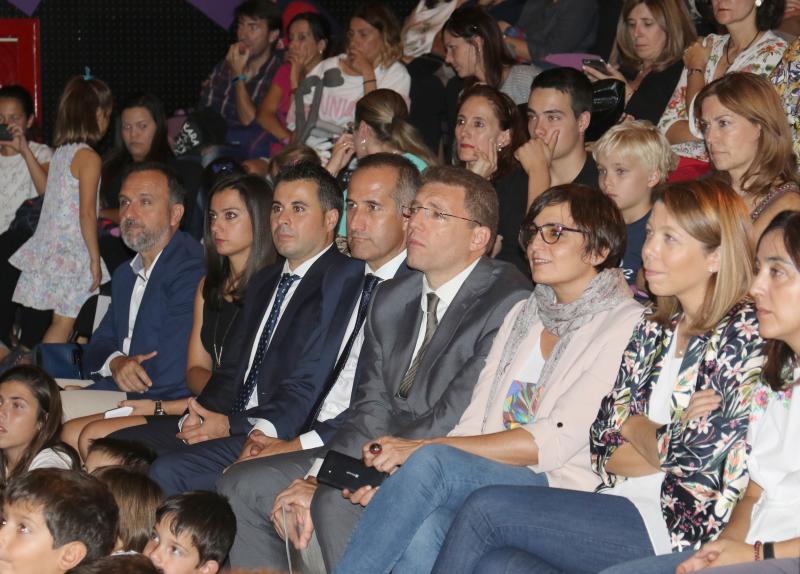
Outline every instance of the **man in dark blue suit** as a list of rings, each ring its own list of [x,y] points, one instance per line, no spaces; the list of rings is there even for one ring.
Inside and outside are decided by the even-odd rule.
[[[353,276],[364,275],[360,265],[340,254],[333,243],[333,235],[342,210],[342,197],[335,180],[320,167],[299,165],[283,173],[276,185],[271,216],[272,237],[278,251],[286,260],[263,270],[251,280],[243,311],[243,323],[231,332],[231,348],[238,348],[240,354],[235,374],[222,373],[209,383],[199,398],[190,400],[188,412],[180,422],[180,430],[151,424],[133,429],[130,436],[152,445],[161,455],[152,466],[150,474],[168,494],[195,489],[212,489],[219,474],[239,457],[249,433],[255,430],[275,439],[292,439],[300,433],[322,390],[334,363],[323,350],[332,332],[332,323],[339,303],[350,305],[360,292],[357,288],[348,290]]]
[[[113,273],[111,306],[84,351],[83,359],[85,368],[96,377],[95,383],[83,390],[62,392],[65,410],[69,417],[100,412],[115,407],[118,401],[127,397],[163,400],[186,397],[189,393],[185,385],[188,340],[191,329],[194,294],[205,269],[201,245],[187,234],[178,230],[183,211],[183,190],[173,172],[162,164],[147,162],[134,165],[126,175],[120,193],[120,224],[123,241],[137,254],[129,265],[122,265]]]

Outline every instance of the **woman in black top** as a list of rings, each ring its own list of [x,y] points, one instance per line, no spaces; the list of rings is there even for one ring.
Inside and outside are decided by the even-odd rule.
[[[614,78],[622,80],[626,83],[626,104],[625,113],[635,119],[642,119],[657,124],[680,78],[683,68],[682,53],[696,38],[695,31],[684,2],[674,0],[626,0],[617,27],[616,41],[606,74],[584,65],[584,71],[591,80]]]
[[[500,217],[498,229],[498,243],[495,247],[494,254],[496,258],[510,262],[526,275],[530,277],[530,269],[523,250],[517,241],[521,224],[527,210],[528,179],[524,171],[514,157],[514,151],[527,140],[527,131],[517,107],[509,96],[485,84],[476,84],[463,93],[459,104],[455,130],[455,154],[459,162],[469,170],[492,182],[498,194]]]

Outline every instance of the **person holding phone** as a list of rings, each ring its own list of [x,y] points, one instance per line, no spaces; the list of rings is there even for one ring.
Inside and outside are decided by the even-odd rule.
[[[617,27],[616,39],[609,65],[601,60],[584,60],[583,70],[592,81],[610,78],[618,79],[625,82],[626,115],[636,119],[648,120],[654,124],[658,123],[683,70],[682,53],[696,38],[695,30],[684,3],[671,0],[625,0]]]

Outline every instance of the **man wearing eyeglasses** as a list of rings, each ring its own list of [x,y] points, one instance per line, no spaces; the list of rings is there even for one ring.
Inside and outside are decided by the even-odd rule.
[[[282,538],[284,508],[292,510],[292,523],[302,525],[302,529],[290,529],[289,540],[298,548],[306,548],[315,530],[327,571],[333,570],[373,491],[344,492],[317,483],[316,476],[323,457],[331,449],[361,459],[363,446],[386,434],[413,439],[442,435],[454,427],[465,409],[494,338],[509,308],[529,295],[531,284],[511,265],[485,257],[493,245],[498,221],[497,195],[489,182],[461,168],[434,167],[424,172],[422,185],[413,202],[402,209],[408,221],[407,236],[408,266],[423,272],[388,281],[376,292],[365,325],[365,339],[359,359],[356,380],[358,388],[351,407],[351,415],[325,446],[308,454],[307,479],[295,481],[275,499],[271,518]],[[276,534],[269,529],[266,516],[261,524],[263,537],[248,557],[231,556],[233,566],[285,569],[287,565]]]

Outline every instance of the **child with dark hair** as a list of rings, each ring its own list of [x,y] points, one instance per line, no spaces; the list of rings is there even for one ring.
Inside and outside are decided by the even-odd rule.
[[[47,373],[37,367],[22,365],[8,370],[0,376],[0,490],[10,480],[36,468],[52,468],[71,469],[77,467],[77,457],[72,449],[60,441],[62,411],[59,387]]]
[[[101,558],[88,564],[81,564],[71,570],[66,574],[159,574],[159,570],[154,566],[150,560],[139,554],[118,554]]]
[[[83,562],[87,563],[108,555],[114,547],[118,521],[118,510],[110,491],[95,478],[78,472],[55,469],[37,469],[16,478],[9,483],[3,495],[2,521],[0,525],[0,562],[3,566],[3,571],[15,574],[63,574]]]
[[[151,538],[143,552],[163,574],[216,574],[220,569],[232,545],[236,530],[236,519],[226,498],[218,494],[206,491],[193,491],[170,497],[158,508]]]
[[[156,514],[157,509],[162,502],[164,497],[160,487],[143,473],[120,466],[106,466],[98,469],[91,474],[107,486],[112,494],[119,510],[119,527],[114,552],[142,552],[149,540]]]
[[[128,469],[146,473],[150,465],[156,459],[156,453],[148,447],[140,443],[127,440],[105,437],[95,439],[91,442],[84,463],[85,470],[91,473],[100,468],[111,466],[123,466]]]

